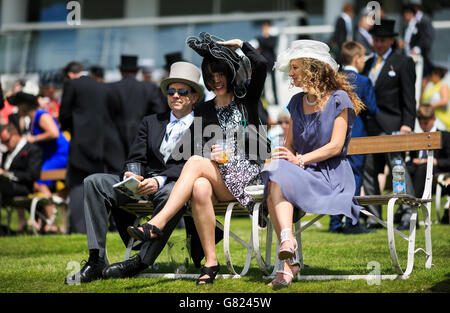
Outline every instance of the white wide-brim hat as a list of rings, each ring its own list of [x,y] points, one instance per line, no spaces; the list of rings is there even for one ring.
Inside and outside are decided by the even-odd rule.
[[[329,53],[330,49],[328,45],[322,42],[313,40],[297,40],[292,42],[291,47],[290,47],[279,55],[275,63],[274,67],[282,72],[289,72],[290,68],[290,61],[294,59],[303,58],[311,58],[316,59],[330,65],[333,69],[333,70],[337,72],[339,68],[339,66]]]
[[[170,84],[175,83],[184,83],[192,87],[196,92],[199,96],[197,102],[203,101],[204,95],[204,89],[199,83],[201,72],[199,68],[192,64],[187,62],[176,62],[171,65],[170,70],[169,77],[161,81],[160,86],[162,93],[167,97],[167,88]]]

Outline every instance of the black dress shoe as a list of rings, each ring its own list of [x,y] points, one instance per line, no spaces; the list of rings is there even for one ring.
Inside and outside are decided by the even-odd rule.
[[[449,224],[449,209],[445,209],[443,216],[441,219],[440,223],[443,224]],[[448,186],[450,186],[449,184]]]
[[[110,278],[123,278],[132,277],[136,275],[141,272],[149,266],[143,263],[142,262],[140,257],[137,253],[135,256],[125,261],[116,263],[104,268],[103,273],[103,278],[107,279]]]
[[[371,233],[375,232],[375,229],[369,229],[365,227],[362,225],[355,225],[357,226],[353,226],[345,227],[343,229],[343,233],[346,234],[360,234]]]
[[[402,222],[395,228],[398,230],[409,230],[410,226],[410,222]]]
[[[398,230],[409,230],[410,226],[410,221],[403,221],[395,228]],[[420,229],[420,225],[418,220],[417,219],[416,226],[416,230]]]
[[[365,228],[371,230],[383,228],[384,227],[380,224],[376,223],[369,223],[365,225]]]
[[[330,229],[330,232],[333,233],[342,233],[344,232],[344,228],[342,227],[341,227],[334,229]]]
[[[87,283],[102,278],[102,272],[105,267],[105,264],[103,260],[98,262],[94,262],[90,260],[88,261],[82,261],[82,263],[85,262],[83,268],[79,272],[72,276],[65,278],[65,284],[72,285],[83,283]]]

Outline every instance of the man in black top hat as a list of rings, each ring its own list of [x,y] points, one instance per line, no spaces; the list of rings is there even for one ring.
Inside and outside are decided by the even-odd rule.
[[[375,52],[373,57],[367,60],[363,73],[370,78],[373,84],[377,104],[380,110],[376,117],[368,120],[367,128],[369,135],[389,135],[395,133],[408,134],[414,129],[416,111],[415,88],[416,75],[414,62],[411,57],[406,56],[395,51],[393,47],[397,35],[394,31],[395,20],[382,19],[380,24],[374,26],[370,31],[373,38]],[[365,165],[364,182],[365,195],[380,194],[377,176],[382,173],[386,162],[392,170],[395,159],[401,159],[404,166],[404,155],[400,153],[390,153],[385,155],[379,154],[367,156]],[[398,210],[396,214],[399,229],[409,229],[409,220],[410,214],[408,208],[404,207]],[[406,171],[406,190],[408,194],[415,195],[411,178]],[[369,210],[381,217],[381,206],[369,206]],[[376,223],[369,218],[366,223],[369,228],[379,227]]]
[[[168,112],[169,110],[167,103],[159,89],[148,88],[148,84],[144,84],[136,79],[137,72],[139,71],[137,56],[129,55],[121,55],[121,63],[119,67],[122,77],[120,81],[109,84],[108,101],[108,110],[111,120],[119,128],[120,144],[120,148],[113,148],[116,144],[110,140],[111,146],[107,139],[105,152],[107,157],[108,172],[113,173],[120,173],[123,164],[130,150],[130,147],[138,131],[139,124],[144,116],[151,114]]]
[[[164,55],[166,62],[164,69],[166,70],[167,74],[169,73],[171,65],[176,62],[184,61],[182,57],[182,53],[178,51],[170,53],[168,53]]]
[[[86,233],[82,201],[83,195],[83,179],[91,174],[104,171],[104,139],[106,134],[117,133],[115,129],[110,126],[106,119],[106,102],[107,90],[105,85],[97,81],[90,76],[84,75],[84,68],[82,64],[78,62],[69,62],[63,70],[66,79],[64,83],[59,118],[62,130],[66,130],[70,132],[71,136],[66,183],[70,189],[70,233]]]

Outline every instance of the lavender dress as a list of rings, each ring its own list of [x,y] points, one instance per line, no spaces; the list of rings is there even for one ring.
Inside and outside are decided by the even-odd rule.
[[[304,93],[300,93],[293,96],[288,106],[293,122],[293,138],[295,145],[295,149],[298,153],[305,154],[323,146],[330,141],[335,118],[345,109],[348,108],[348,126],[345,143],[341,152],[338,156],[316,163],[306,164],[305,169],[285,160],[274,160],[264,168],[261,174],[264,182],[264,200],[267,196],[267,188],[269,181],[273,181],[281,187],[284,197],[297,208],[307,213],[335,215],[342,214],[352,219],[352,223],[356,225],[359,215],[359,211],[363,208],[354,200],[355,186],[354,176],[350,165],[346,157],[347,149],[350,139],[355,116],[352,102],[345,91],[339,90],[333,92],[323,110],[310,114],[304,114],[302,101]]]

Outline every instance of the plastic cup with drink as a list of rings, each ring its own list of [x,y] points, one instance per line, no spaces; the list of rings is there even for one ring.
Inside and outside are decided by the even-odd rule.
[[[216,145],[219,146],[220,151],[217,159],[216,160],[217,163],[223,164],[228,163],[231,155],[232,149],[232,145],[230,141],[223,139],[219,139],[218,141],[217,139]]]
[[[273,154],[279,152],[279,147],[284,147],[284,143],[285,139],[283,136],[278,136],[271,138],[271,154]],[[269,164],[272,160],[272,158],[270,158],[266,160],[265,165]]]

